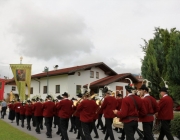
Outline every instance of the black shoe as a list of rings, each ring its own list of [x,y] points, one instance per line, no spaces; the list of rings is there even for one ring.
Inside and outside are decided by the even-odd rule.
[[[118,137],[119,139],[120,140],[124,140],[125,138]]]
[[[40,132],[36,132],[38,134],[42,134]]]
[[[74,133],[75,134],[78,132],[75,130]]]
[[[57,131],[56,134],[59,135],[60,135],[60,132]]]
[[[56,125],[54,125],[54,128],[56,128]]]
[[[80,139],[80,137],[76,137],[76,139]]]
[[[47,136],[47,138],[52,138],[52,136]]]
[[[99,136],[95,136],[94,138],[99,138]]]
[[[71,130],[70,128],[69,132],[73,132],[72,128]]]

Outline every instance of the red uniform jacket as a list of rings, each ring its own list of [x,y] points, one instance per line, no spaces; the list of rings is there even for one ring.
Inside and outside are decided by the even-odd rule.
[[[73,108],[72,110],[73,103],[74,102],[68,99],[64,99],[60,101],[57,106],[58,114],[59,117],[62,118],[69,118],[72,116],[72,112]]]
[[[25,104],[25,115],[27,116],[31,116],[33,113],[32,109],[32,105],[31,104],[27,104],[26,106]]]
[[[179,106],[177,107],[176,107],[175,111],[180,111],[180,106]]]
[[[32,107],[33,112],[34,116],[43,116],[43,104],[41,102],[37,102],[33,104]]]
[[[21,105],[20,108],[20,115],[25,115],[25,105]]]
[[[159,106],[158,119],[165,120],[172,120],[173,118],[173,102],[172,98],[168,96],[165,96],[161,98],[159,102]]]
[[[14,110],[14,104],[10,103],[12,104],[9,104],[8,106],[10,110]]]
[[[78,105],[77,110],[78,111],[80,112],[80,119],[81,121],[86,123],[91,122],[95,121],[94,120],[94,116],[96,112],[96,110],[95,110],[97,106],[95,102],[93,100],[85,99]]]
[[[52,101],[48,101],[44,103],[43,106],[43,116],[46,117],[53,117],[55,113],[55,105]]]
[[[80,117],[80,113],[81,112],[77,111],[77,108],[78,104],[77,106],[73,106],[73,115],[77,117]]]
[[[117,116],[120,117],[120,121],[126,123],[134,120],[137,121],[138,121],[138,118],[139,116],[142,117],[146,115],[146,112],[143,102],[140,97],[139,97],[135,95],[131,95],[129,96],[133,96],[133,97],[135,100],[137,104],[138,108],[138,110],[137,110],[134,102],[132,98],[131,100],[131,97],[128,96],[124,98],[123,98],[122,102],[121,109],[122,110],[118,111]]]
[[[18,102],[14,104],[14,109],[16,113],[20,113],[20,109],[21,103]]]
[[[143,117],[140,117],[139,120],[141,122],[152,122],[154,120],[154,116],[153,115],[157,112],[159,111],[159,107],[158,104],[155,99],[151,96],[147,96],[142,99],[144,103],[147,115]]]
[[[103,111],[104,117],[107,118],[114,118],[115,117],[115,113],[114,115],[113,110],[115,110],[117,106],[117,101],[114,97],[110,96],[106,96],[108,97],[105,97],[103,102],[101,108]]]
[[[116,99],[117,101],[117,108],[115,109],[120,110],[121,109],[122,99]]]

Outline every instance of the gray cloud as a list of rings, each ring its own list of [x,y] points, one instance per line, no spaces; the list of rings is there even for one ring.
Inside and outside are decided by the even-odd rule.
[[[38,14],[38,12],[26,11],[25,10],[20,19],[15,21],[12,26],[13,33],[17,35],[16,37],[18,41],[18,53],[30,57],[46,60],[53,58],[61,58],[66,57],[73,56],[80,52],[81,52],[85,53],[90,52],[93,47],[93,44],[89,38],[86,32],[87,32],[87,28],[82,18],[77,16],[76,14],[68,13],[59,14],[55,16],[53,16],[49,14],[46,15]]]

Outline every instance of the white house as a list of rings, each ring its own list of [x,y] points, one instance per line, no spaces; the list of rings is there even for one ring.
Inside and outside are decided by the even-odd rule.
[[[124,78],[128,78],[132,79],[133,83],[138,83],[138,79],[131,74],[129,73],[122,74],[118,74],[113,70],[105,64],[102,61],[98,63],[89,64],[77,66],[67,68],[59,69],[37,74],[31,76],[31,91],[30,98],[37,95],[44,99],[47,95],[48,94],[52,95],[54,97],[59,96],[57,95],[62,94],[66,91],[70,94],[70,98],[75,97],[76,97],[76,94],[80,92],[82,88],[86,88],[90,85],[91,93],[98,93],[101,95],[101,89],[105,86],[111,87],[110,88],[110,90],[115,91],[119,90],[124,96],[125,94],[125,85],[130,82]],[[16,96],[18,99],[18,94],[17,87],[16,87],[14,79],[13,79],[6,81],[5,90],[4,94],[5,93],[4,97],[7,98],[8,94],[12,91]]]

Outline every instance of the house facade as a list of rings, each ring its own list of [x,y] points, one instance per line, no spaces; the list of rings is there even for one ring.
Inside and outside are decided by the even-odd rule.
[[[58,69],[41,73],[37,74],[31,76],[31,91],[30,98],[35,97],[33,96],[38,96],[44,99],[48,94],[53,96],[55,98],[59,95],[64,94],[62,93],[67,92],[70,94],[70,98],[75,97],[76,99],[76,94],[84,91],[89,87],[91,91],[92,95],[94,93],[101,95],[100,96],[102,95],[102,90],[101,90],[104,86],[108,86],[112,91],[120,91],[125,97],[125,86],[130,82],[125,78],[129,78],[132,79],[133,83],[138,83],[138,79],[133,76],[133,75],[129,73],[123,74],[118,74],[113,70],[105,64],[102,62],[98,62],[100,63],[96,63],[78,66],[61,69]],[[8,98],[9,94],[12,90],[13,94],[15,94],[16,98],[18,98],[18,93],[16,85],[14,79],[13,79],[6,81],[6,83],[4,93],[4,98]],[[26,89],[26,93],[28,93],[27,91]]]

